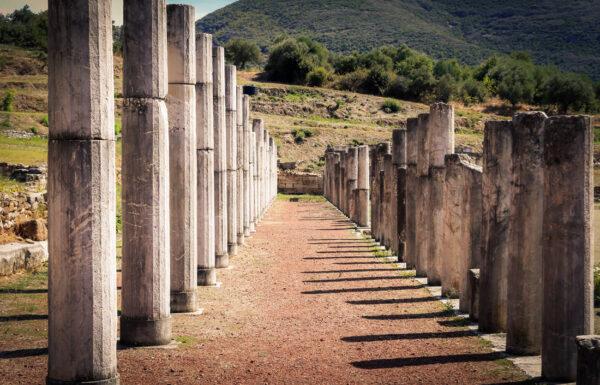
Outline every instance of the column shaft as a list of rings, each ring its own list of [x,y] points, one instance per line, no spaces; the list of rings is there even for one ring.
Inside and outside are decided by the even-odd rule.
[[[238,199],[237,184],[237,105],[237,74],[236,67],[232,65],[226,65],[226,148],[227,176],[227,226],[228,252],[229,256],[233,256],[237,254],[237,203]]]

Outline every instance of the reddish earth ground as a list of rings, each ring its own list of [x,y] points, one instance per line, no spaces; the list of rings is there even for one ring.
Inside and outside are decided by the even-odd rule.
[[[277,201],[239,255],[232,259],[233,268],[219,272],[222,288],[199,289],[205,313],[200,316],[173,315],[173,335],[180,344],[174,348],[119,349],[118,355],[121,384],[470,384],[527,383],[526,376],[467,329],[405,271],[373,255],[371,243],[355,235],[343,217],[328,204]],[[45,320],[14,321],[6,316],[0,318],[0,384],[43,384],[46,371],[45,340],[33,337],[19,327],[45,326]]]

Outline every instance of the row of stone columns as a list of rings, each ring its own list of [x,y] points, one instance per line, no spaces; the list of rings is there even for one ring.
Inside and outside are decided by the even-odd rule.
[[[217,285],[215,267],[227,267],[230,259],[255,228],[276,193],[277,148],[261,121],[255,121],[256,134],[250,125],[250,100],[237,85],[235,66],[225,66],[223,47],[213,47],[211,35],[195,33],[195,14],[193,6],[167,5],[165,0],[132,0],[124,3],[124,55],[122,159],[123,246],[120,329],[120,342],[129,345],[159,345],[171,342],[171,313],[199,311],[196,287]],[[49,384],[91,383],[118,384],[117,367],[116,190],[111,0],[49,0],[49,8],[49,282]]]
[[[592,131],[589,117],[549,117],[539,112],[517,114],[512,121],[486,122],[482,168],[470,155],[454,154],[454,112],[451,106],[438,102],[431,106],[430,112],[408,120],[406,130],[394,130],[391,142],[370,146],[369,177],[371,228],[372,237],[394,253],[431,286],[441,286],[442,295],[459,299],[459,309],[479,321],[480,330],[487,333],[506,332],[506,351],[519,355],[542,354],[542,376],[551,381],[573,381],[577,371],[577,336],[592,332],[593,291],[591,249],[592,169]],[[360,217],[353,209],[362,184],[353,181],[361,172],[361,161],[356,174],[353,155],[362,148],[328,148],[325,157],[324,184],[326,198],[361,227]],[[595,365],[590,357],[598,357],[597,337],[580,337],[579,348],[586,360],[579,372],[589,372]]]

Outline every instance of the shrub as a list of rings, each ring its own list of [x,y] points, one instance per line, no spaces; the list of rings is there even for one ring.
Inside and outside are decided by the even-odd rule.
[[[557,73],[548,80],[544,87],[543,94],[544,103],[558,106],[560,113],[565,114],[570,111],[580,112],[592,110],[595,104],[595,93],[591,81],[579,75],[570,73]]]
[[[391,99],[386,99],[382,105],[382,110],[387,113],[396,113],[400,111],[401,110],[401,106],[399,102],[395,100]]]
[[[310,129],[306,128],[301,128],[303,129],[293,129],[291,133],[294,138],[294,140],[296,144],[300,144],[304,143],[305,139],[314,136],[314,132]]]
[[[338,77],[334,84],[334,88],[347,91],[358,92],[364,89],[364,85],[368,75],[368,71],[365,69],[361,69]]]
[[[307,84],[311,86],[320,87],[324,85],[328,81],[330,77],[330,72],[323,67],[317,67],[307,74]]]
[[[295,39],[291,38],[283,39],[272,48],[265,69],[268,78],[272,80],[295,84],[305,84],[309,73],[319,67],[329,68],[328,58],[329,54],[327,50],[324,46],[309,39],[303,37]]]
[[[12,112],[14,108],[13,104],[14,104],[15,95],[15,91],[11,89],[10,89],[6,91],[2,101],[2,110],[6,112]]]
[[[244,69],[249,65],[256,65],[260,63],[260,50],[257,44],[247,40],[241,39],[231,39],[225,46],[225,53],[227,61],[235,65],[239,69]]]
[[[438,81],[435,88],[434,93],[435,100],[447,103],[451,100],[455,99],[459,92],[458,85],[455,79],[449,74],[444,74]]]
[[[34,134],[35,135],[37,135],[39,131],[37,127],[33,126],[31,127],[30,128],[30,132]]]
[[[461,94],[461,98],[464,103],[468,105],[475,103],[482,103],[486,101],[488,97],[488,93],[487,89],[483,83],[471,78],[462,83]]]
[[[363,88],[368,92],[373,93],[377,95],[384,95],[389,88],[392,81],[392,77],[390,73],[386,71],[383,67],[374,67],[369,71],[364,83]]]
[[[40,120],[40,124],[41,124],[46,127],[50,126],[49,125],[48,118],[48,116],[47,115],[43,116]]]

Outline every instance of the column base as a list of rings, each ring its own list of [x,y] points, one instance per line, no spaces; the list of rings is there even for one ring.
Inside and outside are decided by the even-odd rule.
[[[197,272],[197,276],[198,286],[216,286],[217,284],[217,280],[216,269],[214,268],[204,269],[198,268]]]
[[[115,377],[107,379],[97,380],[83,380],[67,381],[57,380],[49,378],[46,379],[46,384],[49,385],[119,385],[120,381],[119,375],[116,375]]]
[[[128,318],[121,315],[120,324],[120,343],[132,346],[153,346],[166,345],[171,342],[171,317],[169,316],[161,319],[153,320]]]
[[[246,238],[250,237],[251,233],[250,228],[244,228],[244,237]]]
[[[171,313],[192,313],[197,311],[197,301],[196,290],[186,292],[171,292],[170,303]]]
[[[217,255],[215,258],[215,266],[217,269],[221,269],[226,268],[229,266],[229,255],[227,254],[223,254],[225,255]]]
[[[232,256],[236,256],[238,251],[238,245],[236,244],[228,244],[228,255]]]
[[[244,246],[245,241],[245,237],[244,234],[237,234],[237,243],[239,247]]]

